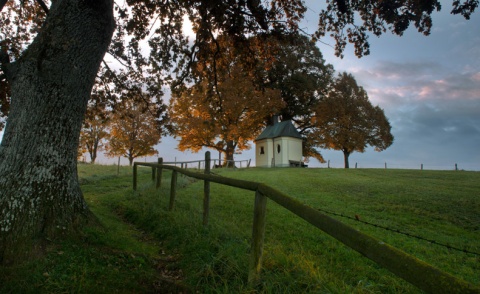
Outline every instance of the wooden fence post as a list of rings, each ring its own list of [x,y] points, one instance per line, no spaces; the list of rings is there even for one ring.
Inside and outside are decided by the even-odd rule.
[[[177,172],[178,171],[174,170],[172,172],[171,184],[170,197],[169,209],[171,212],[174,208],[175,198],[176,194],[177,178]]]
[[[160,188],[161,186],[162,177],[162,173],[163,169],[162,168],[158,166],[157,169],[156,187],[156,189]],[[163,163],[163,158],[161,157],[157,160],[158,165],[162,165]]]
[[[258,283],[260,276],[261,265],[263,250],[264,237],[265,233],[266,213],[266,209],[267,197],[261,193],[257,190],[255,194],[254,214],[252,234],[252,239],[250,261],[248,277],[248,283],[251,287]]]
[[[248,161],[247,168],[251,167],[250,166],[251,160],[251,157]]]
[[[133,190],[136,191],[137,189],[137,163],[134,163],[133,170]]]
[[[330,168],[330,160],[328,160],[328,164],[327,168]]]
[[[205,180],[204,183],[204,187],[203,208],[203,225],[206,226],[208,225],[209,213],[210,193],[210,181]],[[209,150],[205,154],[205,168],[204,173],[206,174],[210,174],[211,164],[211,159],[210,161],[211,155]]]
[[[458,171],[458,166],[456,162],[455,165],[455,171]]]
[[[421,170],[423,170],[423,162],[421,165]]]
[[[151,169],[151,177],[152,181],[155,181],[156,177],[156,169],[157,168],[153,167]]]

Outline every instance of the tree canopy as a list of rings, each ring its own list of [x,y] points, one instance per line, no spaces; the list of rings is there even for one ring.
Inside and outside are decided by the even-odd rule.
[[[317,32],[314,34],[316,38],[321,38],[329,34],[336,40],[335,50],[337,56],[342,56],[344,49],[348,42],[354,44],[355,50],[355,54],[359,57],[370,54],[369,47],[368,38],[371,33],[377,37],[388,31],[401,36],[412,23],[421,34],[429,35],[433,24],[431,15],[436,11],[440,11],[442,7],[440,1],[436,0],[415,1],[407,0],[391,0],[387,1],[367,0],[326,0],[327,7],[321,10],[319,17],[319,26]],[[471,14],[475,11],[479,4],[479,0],[453,0],[451,14],[459,14],[469,19]]]
[[[219,0],[207,1],[173,1],[163,2],[131,0],[122,3],[114,3],[117,28],[107,54],[117,60],[130,74],[130,78],[136,78],[141,75],[144,83],[152,87],[171,82],[174,78],[179,82],[188,79],[193,63],[212,56],[216,53],[209,44],[216,43],[216,36],[220,33],[236,36],[236,41],[246,46],[247,36],[269,31],[278,36],[298,30],[298,24],[308,8],[301,0],[271,0],[268,6],[259,1],[223,1]],[[327,35],[331,35],[335,41],[336,54],[341,57],[347,44],[352,43],[355,48],[355,53],[358,57],[369,54],[368,36],[372,35],[379,36],[388,31],[400,36],[412,24],[423,34],[428,35],[433,25],[431,15],[442,8],[440,1],[434,0],[413,3],[409,0],[378,1],[370,0],[325,0],[326,6],[320,11],[318,30],[311,36],[315,40],[320,40]],[[17,0],[1,0],[0,5],[0,48],[0,119],[8,114],[10,99],[10,92],[5,73],[6,66],[19,57],[31,41],[41,29],[52,1],[46,0],[21,1]],[[479,0],[452,0],[451,14],[462,14],[467,20],[478,7]],[[193,39],[188,39],[183,29],[187,22],[192,24],[194,35]],[[100,73],[119,71],[103,63]],[[149,46],[149,50],[141,49]],[[155,75],[145,74],[155,72]]]
[[[316,109],[316,114],[314,118],[316,144],[324,148],[343,151],[345,163],[345,168],[349,168],[349,157],[352,152],[364,152],[368,145],[375,147],[375,151],[382,151],[389,147],[393,142],[393,137],[391,133],[391,127],[382,109],[378,106],[374,106],[370,103],[366,91],[360,86],[358,86],[353,76],[346,73],[341,73],[336,80],[332,89],[328,95],[319,103]]]
[[[81,131],[80,136],[79,152],[83,155],[84,152],[89,152],[91,163],[95,163],[97,156],[97,151],[103,150],[103,141],[107,138],[109,134],[108,132],[109,116],[106,105],[101,95],[98,93],[91,95],[93,96],[88,105]]]
[[[214,65],[208,61],[198,64],[196,79],[198,80],[193,86],[177,91],[170,101],[170,115],[174,135],[180,137],[180,142],[178,148],[182,151],[188,149],[197,152],[203,147],[212,148],[224,154],[227,162],[231,162],[235,151],[249,149],[250,145],[249,141],[253,140],[259,133],[264,125],[265,118],[270,116],[283,107],[283,103],[280,97],[280,91],[261,87],[254,78],[254,72],[246,69],[242,63],[244,55],[242,48],[237,50],[229,38],[225,36],[218,40],[222,46]]]
[[[137,96],[132,100],[124,100],[121,104],[117,105],[117,109],[110,114],[110,134],[107,143],[105,147],[107,151],[107,156],[113,157],[122,156],[128,158],[130,166],[132,165],[135,158],[146,156],[154,155],[158,153],[153,146],[160,142],[162,132],[161,125],[157,119],[153,108]]]
[[[278,110],[276,114],[281,116],[282,120],[292,120],[295,124],[299,131],[305,139],[303,151],[304,156],[309,157],[314,157],[322,163],[324,160],[319,151],[314,148],[311,133],[313,127],[312,122],[316,106],[326,94],[331,86],[333,79],[334,70],[332,65],[326,63],[321,52],[313,41],[305,36],[297,34],[289,34],[281,38],[275,37],[271,37],[267,40],[272,44],[270,52],[273,60],[267,65],[263,64],[262,72],[264,72],[265,86],[279,90],[284,103],[284,107]]]

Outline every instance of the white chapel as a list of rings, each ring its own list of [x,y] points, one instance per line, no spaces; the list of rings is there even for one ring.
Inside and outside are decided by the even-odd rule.
[[[267,126],[263,132],[255,139],[256,149],[255,147],[256,167],[277,167],[300,166],[302,161],[302,147],[303,139],[301,135],[294,126],[291,120],[279,122],[278,120],[278,116],[274,116],[272,125]]]

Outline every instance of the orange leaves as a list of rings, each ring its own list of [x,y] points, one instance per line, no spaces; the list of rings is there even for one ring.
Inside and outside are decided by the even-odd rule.
[[[112,157],[121,156],[128,157],[131,164],[135,158],[157,154],[157,152],[153,147],[161,140],[161,133],[158,128],[158,124],[152,110],[142,101],[133,101],[127,100],[111,115],[111,135],[110,140],[106,147],[108,156]]]
[[[355,151],[360,152],[364,152],[367,145],[373,146],[377,151],[381,151],[389,147],[393,142],[393,137],[390,132],[391,128],[389,123],[382,109],[377,106],[375,107],[370,103],[366,92],[362,87],[358,86],[354,78],[349,74],[344,73],[339,75],[332,90],[318,106],[316,110],[316,115],[314,120],[315,128],[315,134],[318,138],[319,145],[325,148],[337,150],[341,150],[349,154]]]
[[[216,88],[205,80],[196,84],[179,95],[174,96],[171,101],[171,106],[169,114],[173,123],[176,136],[180,137],[179,150],[187,150],[198,151],[203,147],[208,147],[216,149],[222,152],[227,152],[227,142],[233,142],[233,146],[241,150],[250,148],[248,141],[256,137],[263,126],[264,117],[272,114],[273,109],[281,107],[282,103],[279,91],[268,89],[263,91],[256,89],[250,77],[238,67],[231,65],[227,75],[218,76]]]

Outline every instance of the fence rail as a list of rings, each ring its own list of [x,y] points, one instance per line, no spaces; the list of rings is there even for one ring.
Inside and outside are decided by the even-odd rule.
[[[137,189],[137,166],[148,166],[152,168],[152,176],[157,169],[156,176],[157,189],[161,183],[162,168],[172,170],[169,210],[173,210],[176,194],[176,179],[178,173],[204,181],[204,203],[203,224],[208,225],[210,182],[226,185],[255,192],[251,250],[248,281],[251,286],[259,283],[265,230],[267,197],[275,202],[356,251],[385,268],[404,280],[429,293],[480,293],[480,288],[434,267],[394,247],[355,229],[313,208],[306,205],[276,189],[261,183],[229,178],[210,174],[210,151],[205,156],[206,167],[204,173],[200,173],[163,164],[161,159],[156,163],[134,163],[133,172],[133,190]]]
[[[231,163],[235,168],[237,163],[239,168],[243,168],[244,165],[247,168],[249,168],[251,163],[251,159],[245,160],[225,160],[213,159],[209,159],[210,163],[210,167],[211,165],[212,167],[211,162],[213,162],[213,168],[217,168],[222,166],[222,161],[227,167],[231,166],[228,164]],[[205,164],[206,160],[195,160],[191,161],[177,161],[163,162],[163,164],[168,165],[172,165],[176,166],[178,165],[182,168],[188,168],[189,164],[190,164],[190,166],[195,168],[196,167],[201,170],[202,162],[205,167]],[[218,160],[218,165],[217,163]]]

